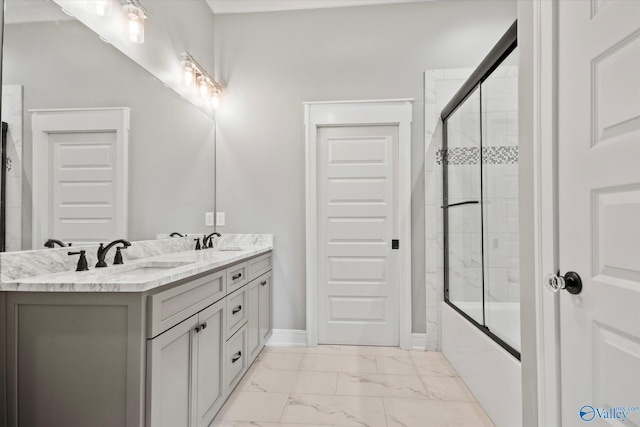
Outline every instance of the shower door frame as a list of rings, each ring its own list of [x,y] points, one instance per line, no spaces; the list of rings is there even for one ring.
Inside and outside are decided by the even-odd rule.
[[[479,91],[480,117],[480,136],[479,149],[481,154],[483,145],[482,136],[482,84],[502,63],[517,47],[517,22],[516,20],[456,93],[450,102],[446,105],[441,114],[443,124],[442,153],[443,213],[444,275],[444,302],[513,356],[520,361],[521,353],[491,331],[485,324],[485,302],[484,229],[484,218],[482,180],[482,154],[479,159],[480,181],[480,212],[482,252],[481,275],[482,279],[482,324],[476,320],[449,300],[449,239],[448,208],[453,205],[448,205],[448,169],[447,152],[448,148],[447,119],[477,90]]]

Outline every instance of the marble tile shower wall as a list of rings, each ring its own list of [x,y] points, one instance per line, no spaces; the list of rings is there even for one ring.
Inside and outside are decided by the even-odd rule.
[[[485,274],[487,300],[497,302],[519,302],[518,237],[517,97],[504,95],[514,93],[512,85],[517,84],[517,70],[504,67],[495,72],[500,81],[491,87],[494,97],[483,105],[485,112],[483,127],[483,174]],[[442,199],[442,124],[439,114],[474,69],[429,70],[425,72],[425,194],[426,269],[427,349],[440,349],[438,330],[441,316],[439,303],[444,300],[444,245]],[[463,208],[449,210],[450,220],[450,272],[453,280],[464,285],[454,289],[450,299],[482,302],[482,238],[479,206],[469,205]],[[479,199],[480,175],[478,164],[481,157],[479,150],[470,148],[479,144],[472,135],[479,135],[477,102],[461,120],[466,131],[460,133],[454,149],[447,153],[449,162],[455,169],[448,182],[449,194],[455,196],[449,203]]]
[[[442,123],[440,119],[440,113],[451,98],[471,73],[473,69],[465,69],[427,70],[424,76],[425,98],[425,160],[424,164],[425,174],[425,237],[426,319],[426,346],[428,350],[441,350],[441,338],[438,331],[441,320],[441,303],[444,299],[444,285],[443,281],[444,273],[443,241],[442,188],[442,166],[437,163],[438,152],[442,147]]]

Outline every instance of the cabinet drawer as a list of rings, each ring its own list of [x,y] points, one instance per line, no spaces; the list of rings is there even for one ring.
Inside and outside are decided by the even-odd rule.
[[[251,259],[247,261],[248,275],[248,280],[250,281],[271,270],[272,268],[272,252],[267,253]]]
[[[149,296],[148,301],[149,317],[147,337],[152,338],[183,321],[226,295],[226,271],[222,270],[192,280],[163,292]]]
[[[244,287],[227,296],[226,300],[227,304],[227,338],[232,335],[246,323],[247,317],[247,288]]]
[[[235,387],[242,377],[247,368],[246,343],[246,326],[244,326],[234,335],[227,341],[226,364],[226,380],[230,391]]]
[[[230,267],[226,269],[227,279],[227,292],[230,293],[239,288],[247,283],[247,261]]]

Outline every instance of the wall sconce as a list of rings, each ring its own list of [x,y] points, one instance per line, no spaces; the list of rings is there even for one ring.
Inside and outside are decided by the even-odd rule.
[[[214,108],[218,107],[220,103],[220,96],[222,89],[218,82],[201,66],[193,58],[188,52],[182,52],[183,76],[182,80],[184,85],[188,87],[196,86],[199,94],[202,99],[209,101]]]
[[[125,35],[131,42],[138,44],[144,43],[145,31],[144,22],[147,17],[144,9],[138,0],[129,0],[128,4],[122,7],[125,19],[124,27]]]

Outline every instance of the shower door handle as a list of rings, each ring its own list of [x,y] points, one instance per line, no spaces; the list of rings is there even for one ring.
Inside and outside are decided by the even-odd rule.
[[[576,295],[581,293],[582,287],[582,282],[580,276],[575,272],[569,271],[563,276],[561,276],[559,271],[557,274],[552,274],[548,275],[545,279],[545,286],[549,289],[556,293],[560,290],[563,289],[567,290],[570,294]]]

